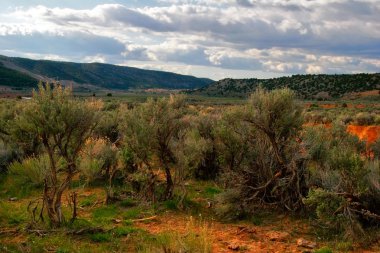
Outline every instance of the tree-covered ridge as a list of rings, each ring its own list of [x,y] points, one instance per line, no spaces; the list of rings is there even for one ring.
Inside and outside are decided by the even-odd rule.
[[[1,56],[0,61],[7,61],[34,74],[44,76],[53,79],[66,80],[73,81],[80,84],[90,84],[104,88],[115,89],[144,88],[159,88],[182,89],[189,89],[198,88],[210,84],[213,80],[202,78],[197,78],[192,76],[184,75],[161,71],[145,70],[131,67],[127,67],[108,64],[94,63],[81,63],[63,62],[44,60],[34,60],[23,58],[13,58]],[[17,84],[19,87],[22,83],[18,82]]]
[[[4,66],[0,61],[0,85],[2,86],[23,87],[36,87],[39,81],[23,73],[4,67]]]
[[[295,91],[299,97],[305,98],[330,97],[340,97],[347,93],[355,92],[359,92],[378,89],[380,88],[380,73],[370,74],[361,73],[363,74],[351,74],[329,75],[324,74],[314,75],[295,75],[288,77],[284,77],[268,79],[258,79],[254,78],[250,79],[224,79],[195,91],[197,93],[213,96],[233,96],[244,97],[256,90],[257,87],[262,86],[262,87],[270,90],[287,87]]]

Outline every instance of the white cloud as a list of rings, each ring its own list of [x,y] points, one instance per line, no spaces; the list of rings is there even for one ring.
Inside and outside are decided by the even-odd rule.
[[[307,64],[306,73],[311,74],[318,74],[323,73],[323,68],[321,66],[309,64],[308,66]]]
[[[151,67],[156,61],[157,66],[182,66],[178,68],[170,67],[173,71],[183,71],[183,65],[190,65],[186,73],[190,74],[199,67],[211,68],[221,74],[215,74],[209,71],[205,74],[209,76],[233,75],[245,73],[270,75],[298,73],[348,73],[360,71],[378,71],[380,54],[380,1],[373,0],[218,0],[160,0],[155,5],[133,8],[120,4],[102,4],[90,9],[50,8],[42,5],[26,8],[9,9],[0,14],[0,46],[3,52],[17,52],[17,55],[41,55],[42,58],[52,56],[72,60],[90,62],[94,61],[114,63],[118,64],[131,61],[140,62],[142,66],[148,61]]]

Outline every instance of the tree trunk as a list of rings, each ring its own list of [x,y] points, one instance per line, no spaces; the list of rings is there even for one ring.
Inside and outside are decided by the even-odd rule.
[[[164,200],[171,199],[173,196],[174,183],[173,182],[170,169],[168,165],[165,165],[166,181],[166,188],[164,198]]]
[[[65,220],[62,210],[62,196],[64,192],[69,186],[71,181],[74,174],[71,172],[76,171],[72,168],[70,168],[68,174],[65,179],[59,187],[57,186],[57,182],[53,185],[49,185],[47,180],[45,180],[44,199],[48,216],[52,227],[60,227]]]
[[[57,215],[56,210],[54,204],[54,198],[56,190],[56,188],[54,187],[49,187],[49,186],[46,179],[44,185],[44,195],[43,193],[44,204],[46,207],[47,214],[48,216],[52,227],[57,227],[59,226],[59,222],[57,218]]]

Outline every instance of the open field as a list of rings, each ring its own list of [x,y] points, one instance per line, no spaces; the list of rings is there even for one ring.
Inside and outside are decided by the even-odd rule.
[[[148,93],[117,93],[75,94],[79,99],[73,97],[69,90],[55,87],[51,90],[42,87],[32,100],[0,99],[0,252],[320,252],[380,252],[379,212],[380,194],[379,142],[380,134],[379,101],[366,100],[298,101],[290,90],[257,91],[252,99],[219,98]]]

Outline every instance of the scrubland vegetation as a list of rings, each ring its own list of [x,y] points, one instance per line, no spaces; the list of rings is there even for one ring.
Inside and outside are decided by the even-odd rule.
[[[233,251],[266,252],[272,248],[262,248],[255,251],[250,244],[220,246],[213,236],[222,223],[239,224],[240,233],[252,233],[249,242],[262,242],[260,226],[278,226],[288,218],[295,224],[302,223],[306,229],[294,224],[291,237],[284,240],[296,248],[283,248],[284,252],[304,252],[304,245],[297,245],[295,239],[306,236],[310,242],[318,242],[318,245],[306,247],[313,252],[345,252],[359,248],[378,249],[380,213],[380,140],[367,142],[347,132],[347,125],[379,125],[378,109],[371,106],[359,109],[344,104],[325,110],[318,104],[304,105],[295,99],[295,94],[289,89],[267,91],[259,88],[242,105],[216,106],[189,104],[185,95],[152,98],[143,103],[128,103],[116,100],[104,101],[93,98],[87,100],[74,98],[70,89],[59,86],[40,86],[31,100],[0,100],[0,251],[11,252],[225,252]],[[279,239],[269,235],[270,242]],[[171,230],[162,230],[169,225]]]

